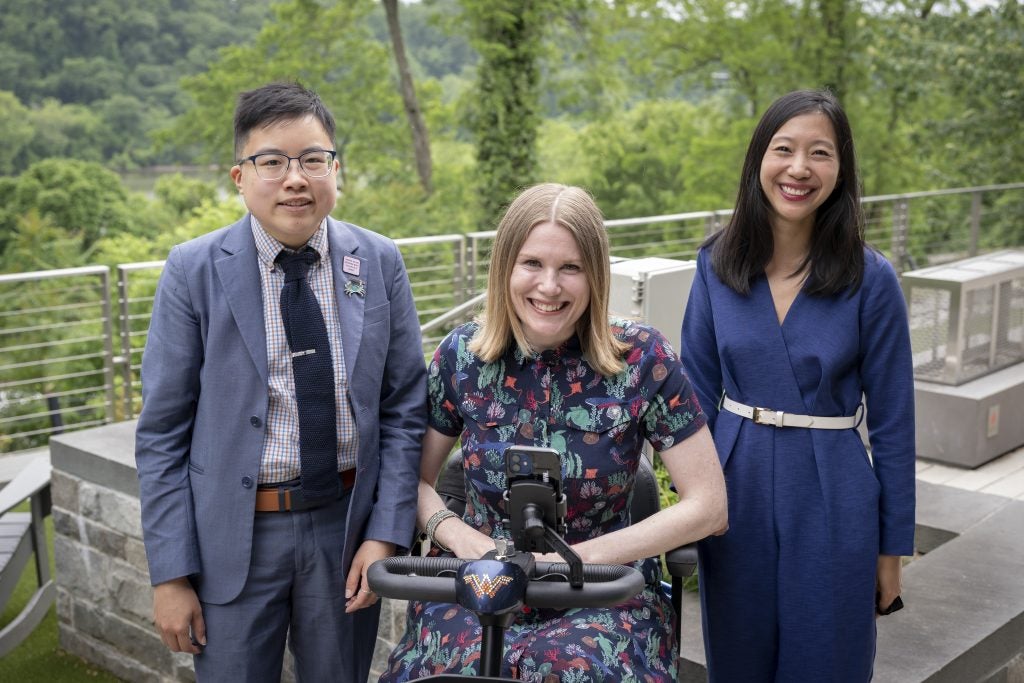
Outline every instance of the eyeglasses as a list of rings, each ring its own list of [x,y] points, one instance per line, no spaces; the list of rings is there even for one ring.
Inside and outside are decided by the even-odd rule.
[[[277,153],[261,153],[240,159],[236,163],[241,165],[248,161],[252,162],[259,178],[266,180],[280,180],[289,172],[291,160],[296,160],[304,173],[311,178],[318,178],[328,176],[333,168],[333,162],[336,156],[336,150],[312,150],[295,157]]]

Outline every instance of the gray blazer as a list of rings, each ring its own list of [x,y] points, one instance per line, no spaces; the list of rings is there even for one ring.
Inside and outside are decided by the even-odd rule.
[[[136,457],[140,487],[143,533],[153,585],[189,575],[202,601],[222,605],[240,594],[249,571],[258,473],[268,408],[266,338],[256,249],[248,214],[237,223],[172,248],[159,281],[142,366],[142,408],[136,431]],[[359,438],[357,476],[349,507],[344,558],[346,572],[362,539],[375,539],[406,547],[414,535],[420,450],[426,422],[425,365],[417,316],[403,260],[391,239],[328,217],[327,228],[351,403]],[[342,262],[347,255],[358,259],[366,296],[345,295]]]

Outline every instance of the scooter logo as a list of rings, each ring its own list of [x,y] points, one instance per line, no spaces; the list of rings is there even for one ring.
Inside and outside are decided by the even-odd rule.
[[[478,599],[482,599],[485,597],[493,599],[500,589],[513,581],[512,577],[505,575],[501,575],[497,576],[492,579],[486,574],[481,575],[471,574],[467,574],[463,578],[466,584],[471,587]]]

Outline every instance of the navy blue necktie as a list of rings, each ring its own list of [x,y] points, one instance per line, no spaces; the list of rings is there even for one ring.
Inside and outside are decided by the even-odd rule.
[[[327,330],[322,312],[306,278],[310,267],[320,259],[320,253],[307,247],[299,252],[281,251],[274,261],[284,270],[285,279],[280,298],[280,308],[292,360],[299,419],[302,497],[306,502],[336,498],[340,492],[337,458],[336,404],[333,365]]]

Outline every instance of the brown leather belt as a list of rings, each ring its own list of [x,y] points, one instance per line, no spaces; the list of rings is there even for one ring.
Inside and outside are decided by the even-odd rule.
[[[261,485],[256,492],[255,512],[281,512],[308,509],[321,505],[322,501],[315,504],[309,504],[301,499],[301,489],[296,487],[286,488],[285,486]],[[339,477],[341,481],[342,492],[352,488],[356,477],[356,469],[352,468],[339,473]]]

